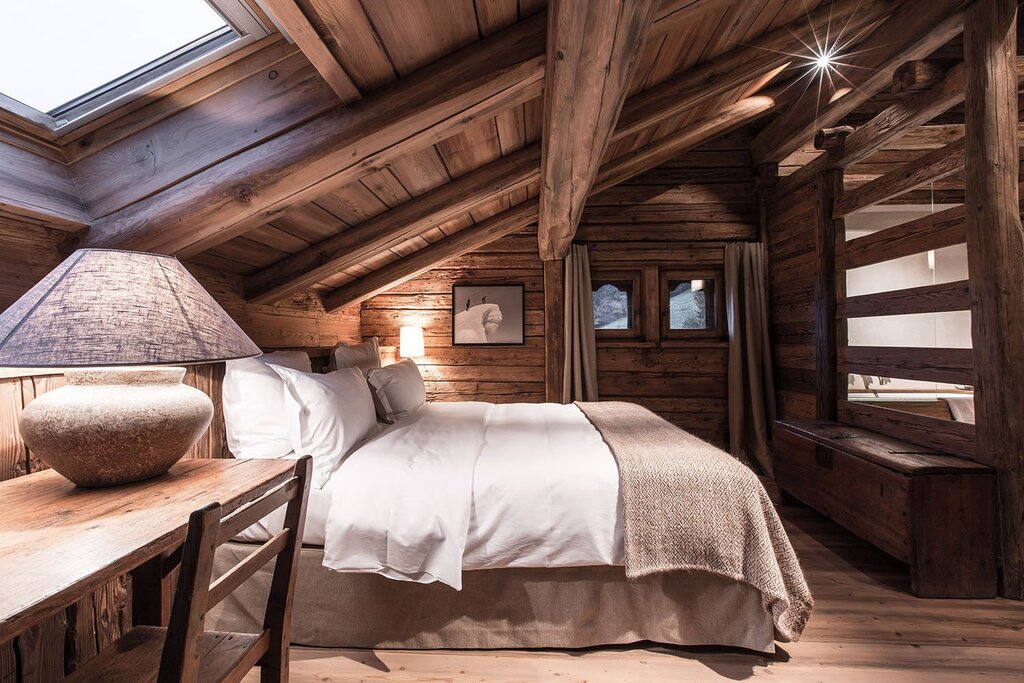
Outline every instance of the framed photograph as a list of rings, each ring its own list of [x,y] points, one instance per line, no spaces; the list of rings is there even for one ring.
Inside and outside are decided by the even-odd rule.
[[[452,285],[452,324],[453,346],[481,345],[495,346],[504,345],[521,345],[525,344],[524,285]]]

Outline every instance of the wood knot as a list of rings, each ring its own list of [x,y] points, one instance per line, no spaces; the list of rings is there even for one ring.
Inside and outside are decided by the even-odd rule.
[[[237,189],[235,193],[235,196],[238,201],[244,203],[249,203],[256,197],[256,192],[252,187],[244,186]]]
[[[268,74],[268,78],[271,80],[275,80],[278,76],[278,71],[276,70],[271,70]]]
[[[555,58],[558,60],[563,60],[565,57],[564,52],[560,50],[556,50],[555,54]]]

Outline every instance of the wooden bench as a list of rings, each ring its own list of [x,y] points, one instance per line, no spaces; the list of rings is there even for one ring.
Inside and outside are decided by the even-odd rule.
[[[779,420],[774,426],[774,463],[776,479],[785,499],[789,496],[808,505],[911,567],[911,592],[918,597],[989,598],[997,593],[995,485],[994,470],[984,465],[854,427],[818,420]]]

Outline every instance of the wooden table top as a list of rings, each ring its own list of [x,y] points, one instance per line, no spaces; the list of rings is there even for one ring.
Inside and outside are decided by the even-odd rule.
[[[96,489],[79,488],[52,470],[0,482],[0,644],[26,629],[158,554],[170,551],[183,541],[190,512],[211,502],[221,502],[225,514],[257,498],[289,477],[296,463],[290,460],[197,460],[180,461],[161,477],[129,485]]]

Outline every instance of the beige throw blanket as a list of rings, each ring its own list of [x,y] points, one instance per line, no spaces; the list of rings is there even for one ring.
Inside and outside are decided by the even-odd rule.
[[[625,568],[628,577],[640,577],[665,571],[704,571],[751,585],[760,592],[774,622],[778,641],[797,641],[811,613],[813,601],[796,556],[771,501],[756,475],[747,467],[723,451],[678,428],[638,405],[619,402],[576,402],[602,436],[618,462],[624,525]]]

